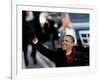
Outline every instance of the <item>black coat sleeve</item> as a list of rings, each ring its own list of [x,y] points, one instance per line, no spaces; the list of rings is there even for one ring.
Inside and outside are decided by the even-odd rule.
[[[39,43],[35,44],[35,46],[36,50],[37,50],[46,57],[53,61],[54,62],[55,62],[56,56],[56,52],[47,48],[42,44],[38,42]]]

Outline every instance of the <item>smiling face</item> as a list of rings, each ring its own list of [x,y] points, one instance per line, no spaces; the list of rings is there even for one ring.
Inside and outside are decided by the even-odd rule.
[[[68,35],[67,36],[66,35],[62,41],[61,46],[64,51],[67,51],[72,49],[74,45],[74,40],[72,36]]]

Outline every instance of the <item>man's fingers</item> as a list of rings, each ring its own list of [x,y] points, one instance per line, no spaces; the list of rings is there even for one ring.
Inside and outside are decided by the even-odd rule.
[[[37,44],[38,40],[39,39],[35,38],[31,41],[35,44]]]

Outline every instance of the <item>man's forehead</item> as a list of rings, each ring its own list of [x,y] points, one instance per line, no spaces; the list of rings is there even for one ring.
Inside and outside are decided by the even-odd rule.
[[[67,39],[71,37],[67,36],[64,36],[63,40],[64,39]]]
[[[72,38],[69,36],[64,36],[63,40],[68,40],[72,41]]]
[[[63,41],[64,40],[72,41],[74,44],[74,38],[70,35],[66,35],[63,37]]]

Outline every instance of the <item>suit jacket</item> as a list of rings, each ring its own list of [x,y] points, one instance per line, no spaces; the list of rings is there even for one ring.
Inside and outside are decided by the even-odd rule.
[[[74,51],[74,56],[72,64],[69,65],[67,62],[67,58],[65,53],[64,52],[61,48],[59,48],[55,51],[53,51],[43,46],[43,45],[39,43],[38,42],[35,46],[38,51],[45,56],[51,60],[55,63],[56,67],[61,67],[74,66],[82,66],[83,65],[83,61],[82,56],[80,52]]]

